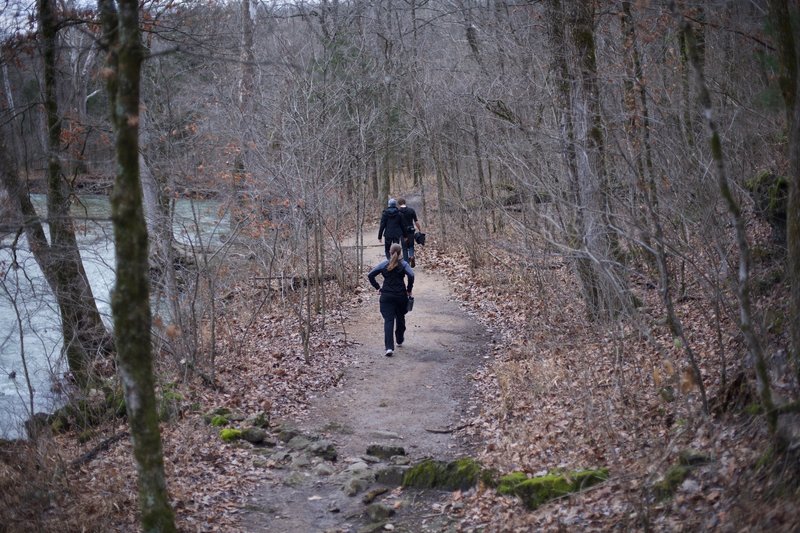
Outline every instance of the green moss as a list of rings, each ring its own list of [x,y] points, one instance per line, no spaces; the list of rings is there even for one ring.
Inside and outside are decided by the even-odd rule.
[[[507,495],[514,495],[516,487],[523,482],[529,479],[527,475],[523,472],[513,472],[500,478],[497,490],[500,494]]]
[[[238,429],[227,428],[221,430],[219,434],[221,439],[226,442],[231,442],[239,439],[242,435],[242,431]]]
[[[563,475],[553,474],[537,477],[525,480],[516,487],[514,492],[523,502],[528,508],[532,510],[548,500],[568,494],[572,491],[572,485]]]
[[[158,409],[159,419],[162,421],[168,421],[180,415],[181,405],[180,405],[184,398],[182,394],[176,390],[176,384],[172,383],[168,383],[163,385],[160,397]]]
[[[448,464],[446,468],[446,478],[442,487],[450,490],[467,489],[476,485],[478,481],[482,469],[480,463],[471,458],[462,458]]]
[[[402,484],[404,487],[427,488],[431,488],[435,487],[437,478],[440,474],[442,463],[429,459],[421,462],[411,468],[404,474]]]
[[[655,484],[654,489],[656,497],[660,500],[669,498],[686,478],[690,474],[691,468],[684,465],[672,465],[667,471],[661,481]]]
[[[168,401],[183,401],[183,395],[177,391],[169,390],[165,390],[162,397]]]
[[[592,470],[582,470],[569,473],[559,473],[555,472],[544,476],[529,478],[522,472],[514,472],[500,478],[498,489],[499,494],[518,496],[528,508],[533,510],[546,501],[585,489],[608,479],[609,473],[606,468]]]
[[[218,415],[228,418],[231,414],[231,410],[225,407],[221,407],[212,410],[206,413],[203,417],[206,423],[210,424],[213,418]]]
[[[411,468],[404,474],[402,483],[403,487],[426,488],[436,488],[446,490],[465,490],[476,485],[481,474],[481,464],[470,458],[463,458],[448,463],[429,459],[421,462]]]
[[[228,424],[228,420],[225,416],[221,415],[216,415],[210,420],[210,425],[214,427],[219,427],[224,426]]]

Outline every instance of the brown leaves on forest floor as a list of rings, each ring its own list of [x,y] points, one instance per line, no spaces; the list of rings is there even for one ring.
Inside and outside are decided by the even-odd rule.
[[[642,302],[636,318],[606,325],[590,322],[579,298],[578,284],[568,267],[555,261],[549,269],[510,268],[516,261],[498,249],[490,249],[495,261],[471,272],[467,257],[451,254],[430,260],[454,282],[459,300],[495,333],[494,358],[476,377],[481,414],[468,431],[474,441],[486,444],[478,459],[502,473],[521,471],[533,476],[559,470],[609,467],[610,480],[581,494],[569,495],[528,512],[517,499],[500,496],[486,486],[470,493],[451,511],[463,531],[599,530],[793,530],[799,505],[797,461],[778,472],[767,468],[770,447],[763,418],[752,416],[739,406],[721,405],[724,373],[728,385],[744,367],[744,349],[735,327],[736,310],[725,315],[717,330],[711,302],[692,296],[703,292],[689,290],[676,307],[700,365],[706,393],[720,416],[703,416],[700,391],[689,369],[683,346],[672,339],[664,319],[664,312],[655,285],[644,282],[633,289]],[[656,486],[687,451],[700,454],[705,460],[675,485],[673,497],[661,497]],[[773,286],[762,299],[774,298],[781,290]],[[761,301],[762,309],[776,305],[776,301]]]
[[[270,478],[271,472],[263,463],[255,460],[250,444],[225,444],[219,437],[219,428],[211,427],[202,416],[215,408],[225,407],[246,417],[267,411],[273,424],[302,417],[309,397],[336,384],[347,361],[345,336],[340,325],[347,318],[348,308],[358,304],[358,294],[349,298],[336,296],[340,307],[329,312],[325,331],[315,322],[311,336],[309,359],[307,363],[301,340],[300,322],[290,310],[274,306],[263,311],[245,335],[240,328],[236,336],[223,334],[219,340],[214,388],[197,379],[178,384],[166,362],[159,367],[160,381],[169,384],[170,395],[179,397],[178,416],[161,425],[167,483],[180,531],[240,531],[236,520],[256,486]],[[48,479],[37,479],[29,492],[42,495],[38,503],[30,496],[22,504],[36,504],[39,510],[26,515],[21,510],[13,519],[13,530],[60,531],[138,531],[137,477],[129,438],[119,439],[88,462],[77,467],[70,466],[71,462],[106,439],[128,429],[124,422],[113,421],[94,429],[93,437],[81,445],[77,431],[40,440],[39,462],[23,467],[18,463],[0,473],[0,489],[9,491],[1,500],[10,502],[14,485],[24,479],[23,472],[40,471],[43,460],[53,464]],[[245,290],[240,297],[253,301],[254,295]],[[329,289],[332,301],[336,288]]]
[[[726,309],[717,329],[712,302],[699,298],[690,278],[677,310],[700,365],[713,416],[702,416],[700,390],[687,375],[685,349],[668,333],[657,289],[648,279],[632,280],[634,292],[641,301],[636,318],[604,325],[587,321],[577,282],[568,265],[557,259],[543,268],[528,268],[500,249],[489,249],[495,260],[472,272],[465,256],[440,253],[428,246],[424,254],[426,268],[444,270],[465,307],[495,334],[487,365],[472,376],[477,389],[472,412],[480,413],[462,433],[478,444],[479,460],[502,473],[521,470],[532,476],[558,469],[610,468],[610,480],[581,493],[565,496],[529,512],[516,498],[504,497],[486,487],[453,495],[451,504],[433,509],[436,515],[446,510],[462,531],[600,530],[793,530],[799,512],[797,456],[771,456],[763,418],[747,412],[748,397],[732,387],[738,372],[745,369],[742,342],[735,329],[736,309]],[[271,470],[255,461],[248,447],[223,443],[201,416],[213,408],[226,407],[248,416],[268,409],[274,421],[302,417],[310,395],[335,385],[347,360],[347,345],[339,324],[346,323],[349,308],[358,304],[358,295],[339,298],[341,307],[329,315],[325,332],[316,324],[310,340],[310,365],[305,362],[299,322],[289,307],[263,310],[250,328],[232,316],[217,349],[215,389],[196,380],[173,387],[181,396],[179,416],[162,426],[168,484],[180,529],[187,531],[237,531],[237,518],[256,485],[271,478]],[[21,529],[53,531],[105,530],[137,531],[136,474],[127,437],[76,469],[68,463],[106,438],[128,429],[118,422],[101,427],[86,444],[77,444],[77,434],[65,434],[39,443],[37,449],[20,453],[31,459],[27,469],[0,463],[0,490],[9,491],[24,480],[26,489],[16,501],[35,501],[43,513],[19,516]],[[756,300],[767,331],[780,329],[780,316],[785,315],[782,283],[769,254],[755,254],[759,274]],[[676,486],[672,497],[660,498],[656,486],[687,450],[704,458]],[[776,389],[788,397],[795,393],[789,380],[777,373]],[[261,299],[243,289],[237,293],[243,304]],[[171,381],[169,368],[161,367],[162,382]],[[50,476],[24,476],[23,472],[53,472]]]

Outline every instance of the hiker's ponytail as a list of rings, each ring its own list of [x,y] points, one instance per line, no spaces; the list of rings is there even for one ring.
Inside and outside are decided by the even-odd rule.
[[[388,271],[392,271],[399,263],[402,252],[402,246],[398,243],[393,243],[390,248],[390,259],[387,268]]]

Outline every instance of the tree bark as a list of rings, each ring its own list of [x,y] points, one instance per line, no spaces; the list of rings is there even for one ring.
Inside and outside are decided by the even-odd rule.
[[[575,259],[575,268],[583,290],[583,295],[590,318],[596,318],[600,307],[599,294],[599,281],[590,259],[583,251],[586,239],[586,210],[579,179],[574,118],[572,100],[571,76],[569,71],[566,54],[565,21],[560,0],[551,0],[549,16],[550,23],[549,28],[553,43],[553,69],[556,74],[556,89],[557,101],[556,112],[560,118],[562,153],[569,178],[569,186],[566,201],[574,207],[574,216],[567,226],[566,230],[568,245],[577,251]]]
[[[144,53],[139,31],[138,2],[134,0],[118,0],[119,11],[112,0],[99,0],[103,32],[102,44],[108,55],[107,83],[111,105],[111,116],[116,136],[115,147],[118,168],[111,200],[116,254],[116,283],[111,302],[115,325],[119,372],[124,388],[134,456],[139,480],[139,501],[142,529],[146,532],[171,532],[176,530],[167,491],[154,389],[151,342],[151,318],[149,302],[148,238],[142,203],[142,192],[139,174],[139,142],[138,138],[141,64]]]
[[[598,296],[596,314],[610,319],[624,309],[629,298],[627,284],[617,263],[622,259],[610,196],[611,184],[606,160],[605,127],[601,114],[594,30],[594,3],[582,0],[577,0],[573,6],[575,15],[572,21],[572,35],[578,58],[582,98],[584,103],[587,123],[586,135],[584,140],[589,189],[596,192],[590,194],[587,200],[590,216],[599,216],[599,222],[589,221],[587,227],[597,227],[598,231],[587,233],[585,245],[593,258],[593,268],[598,270]]]
[[[47,129],[47,221],[49,225],[50,241],[48,245],[41,227],[39,218],[31,214],[33,207],[18,195],[28,195],[17,183],[15,194],[26,219],[26,232],[30,229],[30,246],[55,296],[61,316],[64,347],[71,373],[79,385],[85,386],[90,378],[88,368],[90,361],[100,353],[107,353],[110,348],[110,338],[100,316],[81,258],[70,212],[70,192],[63,177],[61,162],[61,121],[57,104],[56,63],[57,38],[58,26],[52,0],[38,0],[37,5],[44,71],[44,104]]]

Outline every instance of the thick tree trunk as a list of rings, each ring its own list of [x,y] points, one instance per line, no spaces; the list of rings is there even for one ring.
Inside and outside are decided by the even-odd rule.
[[[100,316],[81,258],[70,212],[70,193],[62,176],[61,157],[61,120],[58,112],[56,78],[57,21],[52,0],[38,0],[39,28],[43,53],[44,81],[44,101],[47,129],[47,203],[50,240],[49,246],[44,242],[31,243],[32,250],[55,295],[61,316],[64,347],[70,370],[79,384],[84,385],[88,382],[88,366],[92,358],[110,349],[110,338]],[[22,192],[17,186],[17,195]]]
[[[592,217],[599,216],[599,220],[589,220],[586,228],[597,228],[586,235],[586,246],[593,259],[593,268],[598,269],[598,300],[597,315],[609,318],[615,316],[626,307],[629,297],[627,286],[622,269],[617,266],[622,257],[611,202],[611,179],[607,169],[605,139],[605,126],[601,115],[594,31],[594,3],[577,0],[573,6],[575,16],[572,22],[572,36],[578,59],[582,100],[584,104],[587,122],[584,143],[586,154],[587,175],[585,183],[592,192],[587,199],[588,214]]]
[[[119,13],[112,0],[98,0],[104,31],[102,43],[108,54],[109,74],[107,78],[112,117],[116,138],[117,175],[111,200],[116,252],[116,283],[111,302],[115,325],[119,371],[124,388],[134,456],[137,466],[142,529],[146,532],[175,531],[174,519],[167,492],[155,398],[150,331],[148,238],[142,203],[142,191],[139,176],[139,159],[138,140],[140,73],[143,53],[138,24],[138,2],[134,0],[119,0]]]
[[[568,245],[577,251],[575,259],[575,270],[581,282],[583,295],[590,318],[596,318],[600,307],[599,292],[599,279],[588,255],[583,253],[586,237],[586,210],[579,179],[572,97],[571,77],[567,63],[566,50],[565,25],[562,6],[560,0],[551,0],[549,14],[550,23],[549,28],[553,43],[553,64],[556,77],[557,112],[560,116],[561,123],[562,151],[569,178],[569,184],[566,202],[574,207],[574,217],[568,224],[566,230]]]

